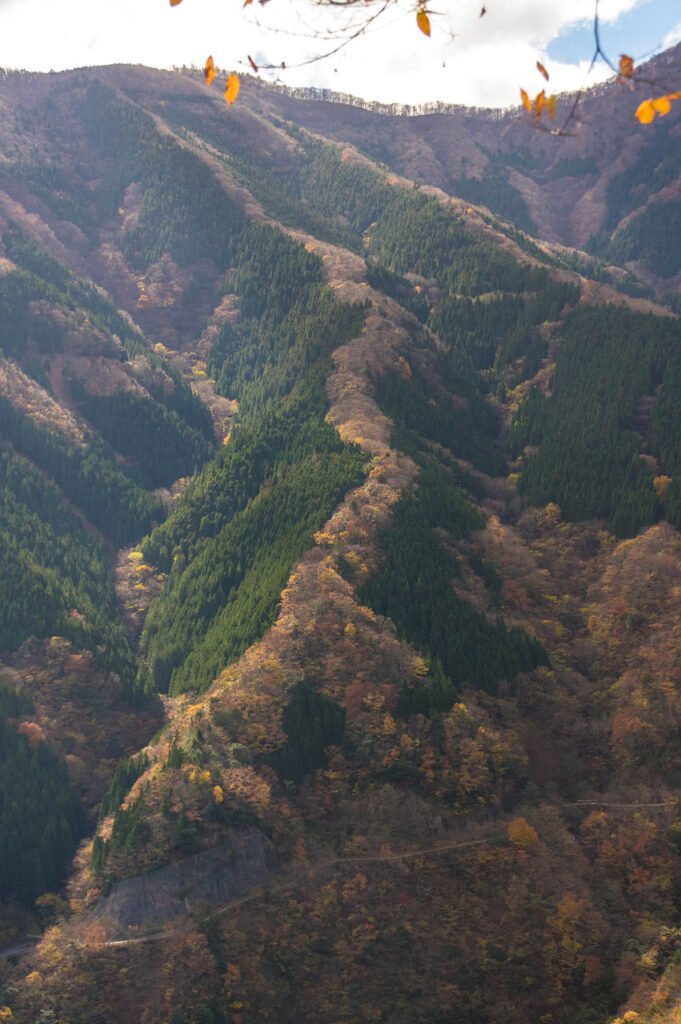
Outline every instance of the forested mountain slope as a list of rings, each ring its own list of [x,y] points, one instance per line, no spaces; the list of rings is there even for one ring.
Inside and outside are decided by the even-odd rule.
[[[538,130],[516,111],[502,112],[432,105],[407,118],[402,111],[370,105],[369,110],[332,99],[320,102],[313,92],[274,95],[253,83],[247,85],[249,99],[259,110],[287,118],[322,136],[350,144],[395,171],[415,181],[432,184],[462,198],[485,205],[495,213],[544,240],[588,250],[618,265],[627,262],[646,279],[667,281],[668,290],[677,290],[681,261],[674,226],[679,215],[679,114],[656,121],[652,133],[632,117],[645,92],[677,90],[681,63],[681,50],[678,45],[639,70],[651,85],[632,91],[627,83],[612,82],[584,93],[566,135],[559,138]],[[559,98],[554,125],[562,124],[576,97]]]
[[[0,763],[0,896],[7,921],[34,902],[48,929],[33,958],[0,975],[0,1012],[26,1022],[475,1021],[607,1022],[627,1000],[643,1015],[653,982],[666,969],[679,920],[679,648],[681,408],[673,274],[641,280],[588,256],[547,246],[479,207],[466,173],[419,188],[372,158],[419,176],[403,155],[374,153],[354,128],[373,124],[373,139],[420,132],[428,122],[302,100],[248,81],[232,110],[192,75],[110,67],[48,76],[7,74],[0,81],[5,116],[0,131],[0,422],[3,475],[2,730],[10,756]],[[664,137],[639,134],[640,177],[659,151],[673,163],[677,118]],[[484,115],[465,115],[475,138],[526,132]],[[439,146],[463,115],[439,114],[429,129]],[[610,147],[625,137],[629,101],[607,127]],[[53,896],[76,843],[83,835],[61,902]]]

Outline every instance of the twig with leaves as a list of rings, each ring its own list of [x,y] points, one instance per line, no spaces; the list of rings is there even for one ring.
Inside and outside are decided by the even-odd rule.
[[[644,100],[635,111],[635,118],[642,124],[648,124],[658,115],[662,117],[670,111],[672,102],[681,98],[681,91],[665,92],[656,82],[645,78],[635,71],[633,58],[622,53],[616,66],[604,49],[601,40],[599,14],[599,0],[595,0],[593,27],[594,49],[587,73],[587,78],[600,58],[614,73],[620,82],[631,86],[648,84],[652,91],[659,90],[660,95]],[[345,28],[340,39],[332,47],[294,64],[257,64],[249,54],[248,64],[254,73],[264,70],[284,70],[304,67],[332,57],[363,35],[388,8],[394,6],[395,0],[318,0],[318,6],[347,9],[361,7],[364,13],[360,23]],[[562,123],[558,126],[552,126],[556,113],[556,96],[552,93],[548,95],[544,87],[532,100],[525,89],[520,89],[522,106],[532,117],[536,128],[556,136],[575,135],[569,128],[576,121],[583,90],[583,86],[577,93]],[[428,9],[426,0],[415,0],[416,27],[427,37],[431,36],[431,16],[434,12]],[[238,76],[232,72],[226,79],[224,94],[230,107],[238,94],[240,85]],[[207,86],[211,85],[215,72],[213,58],[209,56],[204,70]],[[538,60],[535,66],[547,83],[550,77],[545,66]],[[173,8],[183,0],[169,0]],[[480,18],[488,12],[484,5],[480,11]],[[244,0],[243,7],[251,5],[254,0]],[[262,6],[270,0],[258,0]],[[549,124],[544,119],[545,113]]]
[[[587,79],[599,58],[614,72],[619,82],[632,86],[647,84],[652,90],[659,89],[662,94],[656,98],[645,99],[637,109],[634,116],[642,124],[649,124],[656,115],[665,116],[671,108],[671,101],[681,98],[681,92],[665,93],[655,81],[645,78],[635,72],[633,57],[625,54],[621,54],[616,67],[603,48],[601,41],[599,15],[599,0],[595,0],[595,7],[593,24],[594,42],[594,51],[587,73]],[[555,95],[546,96],[544,88],[532,101],[525,90],[520,88],[521,101],[525,110],[533,116],[536,127],[551,134],[559,136],[574,135],[568,128],[576,118],[583,90],[579,90],[562,124],[557,128],[549,127],[540,120],[545,109],[550,121],[554,121],[556,100]],[[541,63],[537,61],[537,68],[545,79],[549,81],[549,74]]]

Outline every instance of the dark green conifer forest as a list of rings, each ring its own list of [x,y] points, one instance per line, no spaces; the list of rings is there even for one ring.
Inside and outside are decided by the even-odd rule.
[[[30,904],[44,892],[57,890],[65,869],[84,830],[84,817],[78,796],[70,780],[65,766],[42,739],[36,740],[29,730],[22,734],[19,720],[34,711],[29,697],[2,685],[0,693],[0,898],[15,897]]]

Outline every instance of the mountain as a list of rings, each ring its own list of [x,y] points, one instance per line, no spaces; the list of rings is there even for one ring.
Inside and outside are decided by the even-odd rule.
[[[607,84],[584,92],[561,137],[537,130],[530,119],[518,118],[516,110],[504,112],[433,104],[420,109],[419,116],[404,116],[400,108],[365,107],[320,100],[311,89],[309,103],[300,97],[306,93],[277,94],[249,82],[249,100],[263,110],[291,120],[324,137],[352,145],[389,168],[417,182],[430,184],[448,193],[484,205],[498,215],[547,242],[592,251],[618,265],[631,262],[647,281],[668,282],[670,290],[678,290],[679,255],[672,237],[665,236],[661,221],[678,216],[678,121],[659,119],[653,135],[632,116],[642,97],[627,84]],[[677,46],[638,70],[652,94],[677,88],[681,68],[681,49]],[[569,94],[559,98],[552,126],[563,126],[578,97]]]
[[[678,599],[681,589],[681,423],[676,218],[680,155],[678,110],[644,129],[631,118],[636,99],[614,84],[583,96],[574,137],[550,137],[511,115],[462,110],[415,113],[373,110],[245,81],[232,109],[193,73],[115,67],[45,75],[7,72],[1,79],[0,174],[0,463],[3,473],[0,711],[0,887],[3,940],[45,929],[35,954],[0,972],[0,1018],[29,1023],[339,1021],[599,1022],[620,1014],[673,1021],[681,1003],[675,971],[681,885],[678,734],[681,723]],[[679,48],[654,61],[650,75],[674,77]]]

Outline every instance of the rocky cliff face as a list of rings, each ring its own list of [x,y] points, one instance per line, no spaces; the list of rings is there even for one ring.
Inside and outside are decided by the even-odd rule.
[[[193,855],[139,877],[116,882],[108,893],[83,918],[83,923],[103,922],[109,942],[122,941],[135,933],[152,931],[182,919],[200,904],[205,903],[211,908],[228,905],[265,884],[278,866],[278,859],[273,844],[255,829],[232,833],[226,841],[215,847]]]

